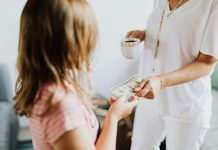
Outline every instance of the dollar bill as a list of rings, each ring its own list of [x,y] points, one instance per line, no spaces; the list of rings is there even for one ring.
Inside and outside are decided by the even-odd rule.
[[[133,89],[136,85],[140,84],[141,80],[138,76],[139,75],[135,75],[131,77],[125,81],[115,86],[110,89],[109,90],[109,91],[112,95],[113,96],[116,98],[122,96],[122,95],[126,96],[128,100],[133,96],[135,96],[135,92],[134,94]]]

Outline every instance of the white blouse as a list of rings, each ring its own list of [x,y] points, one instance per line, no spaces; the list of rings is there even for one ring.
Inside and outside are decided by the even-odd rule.
[[[214,57],[218,60],[218,0],[190,0],[186,3],[177,9],[167,18],[170,11],[168,0],[155,0],[154,8],[147,22],[146,33],[145,46],[141,57],[139,69],[139,76],[143,78],[154,75],[171,72],[179,69],[193,62],[197,57],[200,52]],[[208,127],[211,114],[211,105],[212,101],[210,76],[206,76],[191,82],[176,86],[167,88],[161,91],[156,100],[152,101],[148,101],[144,100],[143,103],[146,103],[147,109],[173,117],[185,121],[200,121]],[[161,19],[164,13],[164,20],[159,38],[160,43],[159,45],[157,57],[154,59],[155,48],[157,44],[157,36]]]

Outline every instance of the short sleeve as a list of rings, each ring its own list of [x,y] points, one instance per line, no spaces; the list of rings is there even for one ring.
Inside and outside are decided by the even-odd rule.
[[[215,57],[218,61],[218,7],[215,6],[211,14],[208,19],[207,25],[205,30],[202,42],[200,49],[200,53],[201,52],[204,54],[209,55]]]
[[[67,132],[80,127],[86,125],[86,121],[84,116],[83,113],[82,105],[78,100],[68,99],[64,100],[63,100],[52,113],[45,117],[43,121],[45,134],[45,138],[49,144],[53,145],[63,134]]]

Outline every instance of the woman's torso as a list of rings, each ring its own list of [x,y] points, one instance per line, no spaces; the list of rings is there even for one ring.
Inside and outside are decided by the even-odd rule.
[[[169,5],[167,0],[156,0],[153,11],[148,20],[146,30],[146,34],[145,47],[141,58],[139,70],[139,77],[145,78],[152,75],[156,75],[171,72],[182,68],[191,63],[197,58],[200,51],[201,43],[203,38],[209,15],[213,9],[213,0],[190,0],[175,11],[168,18],[166,17],[170,11]],[[188,83],[168,88],[161,91],[158,98],[153,102],[147,102],[148,107],[157,112],[162,113],[176,117],[182,117],[185,119],[191,119],[205,115],[205,119],[210,115],[209,111],[211,106],[211,93],[210,76],[206,76]],[[159,31],[160,35],[159,37],[160,43],[158,50],[158,54],[156,60],[154,57],[154,53],[157,42],[157,35]],[[164,13],[163,24],[160,33],[159,29],[161,18]],[[203,112],[207,110],[207,114]]]

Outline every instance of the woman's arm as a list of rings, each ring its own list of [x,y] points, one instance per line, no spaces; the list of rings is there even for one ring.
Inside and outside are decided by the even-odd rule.
[[[179,70],[170,73],[164,74],[160,76],[162,80],[162,86],[163,88],[180,84],[194,80],[205,76],[209,74],[213,71],[217,61],[214,57],[210,56],[200,53],[197,59],[192,63]]]
[[[203,54],[204,53],[199,53],[199,55],[198,57],[195,61],[181,69],[168,73],[152,77],[149,78],[142,81],[140,85],[135,88],[134,90],[138,96],[143,97],[150,99],[154,99],[157,93],[160,89],[185,83],[205,76],[209,74],[213,71],[217,61],[214,57]]]

